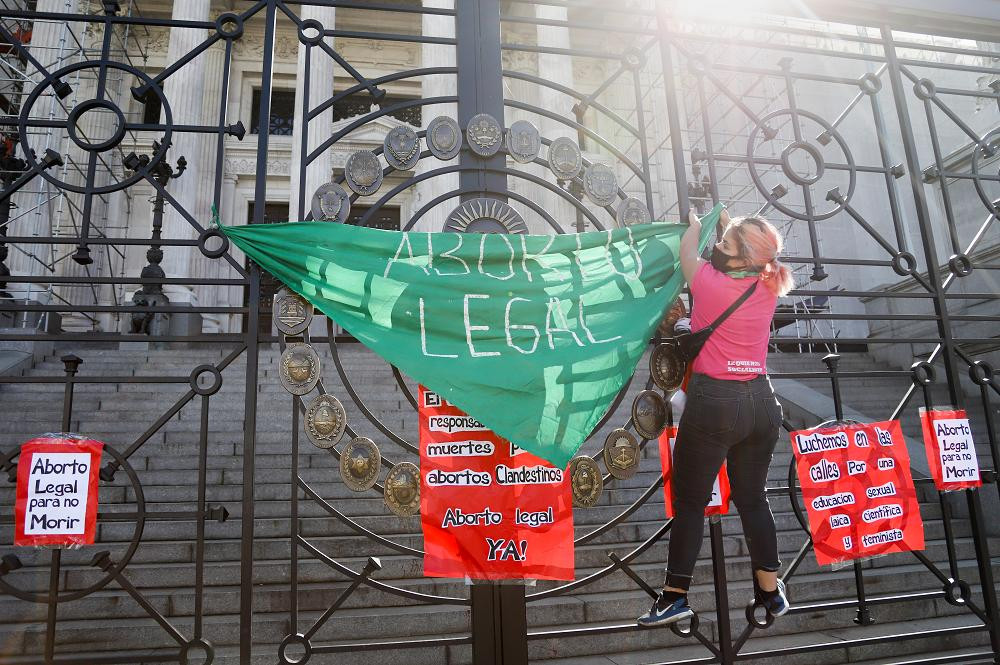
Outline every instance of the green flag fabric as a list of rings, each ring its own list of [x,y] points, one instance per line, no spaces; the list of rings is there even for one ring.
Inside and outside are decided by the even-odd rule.
[[[679,264],[679,244],[686,225],[657,222],[604,231],[556,235],[524,235],[397,232],[325,222],[221,226],[222,232],[252,259],[405,374],[438,393],[500,436],[564,469],[633,372],[664,310],[679,294],[684,283]],[[709,244],[722,208],[720,204],[703,219],[701,249]]]

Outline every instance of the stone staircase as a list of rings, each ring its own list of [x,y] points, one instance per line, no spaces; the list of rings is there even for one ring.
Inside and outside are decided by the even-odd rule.
[[[254,663],[277,663],[277,645],[289,632],[306,632],[347,585],[344,576],[304,551],[298,563],[298,625],[294,630],[290,620],[291,398],[277,383],[277,349],[266,349],[260,355],[256,455],[254,569]],[[856,627],[853,608],[810,609],[783,617],[766,631],[755,631],[742,653],[903,633],[921,634],[919,638],[780,657],[780,662],[894,664],[946,654],[963,663],[987,662],[971,654],[988,651],[988,638],[974,614],[936,598],[874,605],[875,625]],[[637,631],[633,619],[650,605],[647,595],[619,571],[571,591],[527,604],[531,662],[615,665],[685,661],[711,655],[702,645],[666,630]],[[206,503],[226,508],[229,518],[205,522],[203,621],[199,632],[216,646],[215,663],[238,664],[240,555],[245,358],[240,357],[223,371],[223,389],[210,398],[206,458]],[[80,349],[60,349],[25,374],[29,376],[62,376],[58,355],[71,350],[84,360],[78,376],[177,376],[179,383],[83,383],[76,387],[72,429],[104,440],[122,452],[188,390],[187,377],[197,364],[220,362],[228,351]],[[177,643],[115,580],[84,598],[59,604],[56,652],[84,659],[128,652],[129,662],[147,662],[177,652]],[[147,521],[124,576],[187,640],[195,636],[196,521],[178,518]],[[313,637],[314,644],[344,644],[468,635],[470,614],[467,605],[424,605],[362,585]],[[130,457],[149,513],[188,511],[196,508],[201,398],[196,396]],[[416,592],[467,598],[464,582],[422,578],[422,562],[368,539],[300,496],[301,533],[321,551],[358,572],[369,556],[379,556],[382,566],[372,578]],[[300,436],[299,473],[319,494],[359,524],[404,545],[420,547],[419,520],[392,517],[377,493],[353,494],[342,484],[334,458]],[[368,408],[401,438],[416,441],[416,417],[388,367],[359,345],[341,345],[342,363]],[[60,429],[62,384],[31,383],[1,386],[0,450],[5,451],[38,433]],[[609,565],[608,553],[628,554],[663,523],[662,490],[658,491],[623,522],[576,548],[577,579]],[[0,662],[35,662],[42,654],[47,607],[0,594]],[[108,550],[113,561],[121,561],[137,531],[135,521],[124,515],[122,520],[101,519],[95,546],[63,553],[62,589],[77,590],[98,582],[103,574],[90,563],[96,551]],[[940,582],[911,555],[895,555],[863,562],[869,598],[913,591],[940,592]],[[630,481],[609,483],[598,506],[575,513],[577,537],[592,531],[630,506],[660,473],[656,445],[645,448],[640,472]],[[853,569],[819,570],[810,553],[789,583],[791,600],[800,606],[854,599]],[[412,665],[471,662],[471,647],[459,645],[312,655],[310,662]],[[737,636],[746,625],[743,606],[751,594],[746,550],[736,513],[722,519],[732,627]],[[415,459],[367,421],[340,382],[329,351],[319,346],[326,389],[342,399],[356,433],[372,437],[392,461]],[[707,638],[718,639],[709,544],[706,537],[691,597]],[[3,576],[4,583],[40,594],[48,588],[48,551],[17,550],[24,567]],[[790,561],[806,539],[784,494],[772,499],[783,559]],[[947,550],[937,497],[923,504],[928,556],[947,572]],[[136,495],[125,472],[101,488],[102,512],[135,511]],[[978,594],[978,574],[967,522],[953,521],[958,570]],[[648,374],[644,361],[620,410],[583,448],[596,455],[607,433],[626,422],[632,396],[644,387]],[[632,568],[654,587],[662,582],[666,538],[635,559]],[[821,371],[818,357],[774,356],[773,370]],[[13,484],[4,482],[0,495],[5,523],[0,530],[0,542],[12,543]],[[849,405],[871,406],[889,387],[866,382],[863,390],[851,388]],[[771,470],[772,485],[784,485],[791,454],[786,441],[778,447]],[[827,417],[797,405],[790,415],[796,426]],[[841,367],[872,367],[870,359],[845,357]],[[817,393],[828,394],[827,383],[804,379]],[[553,582],[527,588],[528,595],[553,588]],[[801,399],[802,388],[793,385],[787,400]],[[966,627],[968,631],[937,635],[935,631]],[[752,662],[777,663],[777,656]]]

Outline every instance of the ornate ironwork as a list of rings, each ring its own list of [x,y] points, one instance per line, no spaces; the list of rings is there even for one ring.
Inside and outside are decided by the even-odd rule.
[[[0,23],[1,50],[29,70],[0,118],[5,144],[0,201],[0,314],[52,313],[88,321],[91,331],[3,331],[0,342],[56,341],[60,348],[155,342],[186,344],[205,353],[187,372],[166,367],[114,376],[91,376],[78,356],[64,355],[62,375],[0,376],[0,384],[63,387],[60,428],[82,421],[77,385],[177,385],[183,393],[134,416],[150,420],[139,437],[107,446],[101,486],[124,497],[98,514],[102,529],[126,531],[116,551],[8,553],[0,557],[0,591],[21,602],[43,605],[45,633],[34,652],[9,658],[52,663],[79,654],[56,638],[66,604],[112,588],[134,600],[169,643],[152,655],[112,643],[91,662],[213,660],[218,628],[206,621],[206,530],[226,521],[230,509],[209,501],[219,477],[235,475],[240,517],[239,662],[252,662],[258,537],[258,404],[261,345],[327,343],[348,408],[326,390],[318,370],[308,377],[320,403],[292,394],[288,521],[291,540],[288,633],[280,643],[259,645],[284,663],[321,653],[472,646],[476,659],[502,654],[505,663],[527,662],[527,643],[635,631],[632,625],[533,630],[525,626],[525,605],[590,588],[621,571],[625,585],[656,595],[636,560],[660,545],[671,524],[642,530],[641,542],[575,581],[535,590],[483,585],[430,593],[376,579],[382,563],[374,556],[352,565],[303,525],[315,511],[384,549],[414,558],[423,553],[399,535],[379,533],[300,466],[299,430],[329,452],[329,475],[341,463],[364,490],[371,468],[343,453],[367,431],[411,460],[418,450],[356,390],[340,350],[356,341],[328,325],[326,339],[309,340],[308,323],[294,340],[260,331],[261,273],[235,256],[207,219],[233,195],[223,181],[253,174],[253,222],[264,222],[275,134],[290,133],[299,141],[298,183],[359,129],[390,117],[413,126],[411,141],[371,148],[390,164],[358,224],[368,224],[422,184],[453,176],[459,185],[420,201],[402,227],[410,230],[428,214],[482,205],[517,213],[518,230],[579,231],[686,217],[689,209],[724,200],[737,212],[767,214],[789,234],[797,287],[776,313],[772,349],[805,343],[840,350],[892,348],[916,361],[911,370],[843,370],[828,356],[825,371],[774,372],[774,379],[829,382],[830,416],[843,420],[848,385],[895,376],[908,384],[888,418],[943,400],[985,413],[983,441],[995,468],[1000,462],[1000,446],[992,417],[1000,388],[988,356],[997,319],[995,289],[976,287],[999,268],[992,243],[999,205],[996,166],[1000,93],[988,15],[926,23],[922,13],[871,15],[856,8],[817,7],[816,17],[857,25],[851,32],[757,18],[695,18],[671,13],[671,3],[616,5],[613,20],[594,22],[591,2],[556,2],[562,19],[532,10],[541,2],[515,0],[503,14],[499,0],[455,3],[454,9],[426,5],[262,0],[216,16],[166,18],[103,2],[97,15],[6,9]],[[982,496],[995,487],[944,498],[917,480],[941,506],[945,565],[920,552],[912,555],[941,591],[911,590],[880,596],[865,592],[872,571],[854,565],[854,599],[800,606],[802,612],[852,608],[860,625],[876,620],[878,606],[943,600],[967,613],[973,623],[934,631],[936,638],[981,631],[990,648],[968,657],[985,660],[1000,651],[1000,623]],[[362,587],[412,602],[471,608],[468,634],[329,643],[316,635]],[[865,646],[872,638],[848,631],[834,644],[817,640],[781,651],[753,647],[748,639],[771,625],[750,605],[745,625],[731,616],[721,521],[709,522],[716,621],[709,632],[695,616],[687,628],[671,627],[674,636],[705,648],[699,662],[724,662]],[[190,620],[178,621],[136,579],[134,561],[154,525],[168,521],[193,524]],[[600,472],[591,440],[569,472],[578,504],[597,504],[602,485],[629,490],[630,502],[576,537],[580,546],[649,518],[663,480],[638,473],[631,484]],[[142,324],[144,335],[116,332],[137,308],[120,297],[125,287],[163,285],[209,294],[242,288],[246,305],[210,298],[185,304],[156,299],[142,302],[143,317],[180,314],[245,318],[244,330],[179,334]],[[193,493],[168,510],[148,496],[139,460],[170,459],[170,424],[193,417],[198,476]],[[260,65],[253,117],[279,123],[257,137],[250,172],[226,173],[227,150],[246,133],[242,123],[226,124],[236,52]],[[356,41],[454,48],[455,62],[366,77],[337,47]],[[331,8],[442,21],[455,29],[432,34],[340,30],[309,17],[311,10]],[[98,209],[140,187],[154,192],[153,241],[97,224]],[[198,33],[188,48],[156,75],[145,71],[118,43],[135,43],[128,30]],[[305,67],[298,82],[302,110],[273,112],[296,97],[275,95],[273,80],[280,15],[293,25]],[[179,120],[186,90],[171,87],[200,61],[221,55],[211,122]],[[177,187],[167,189],[167,148],[194,136],[208,155],[193,187],[207,187],[206,204],[196,209]],[[523,115],[539,128],[545,157],[512,141],[513,165],[493,142],[501,123],[475,127],[477,154],[460,130],[478,113],[497,119]],[[39,58],[25,31],[31,21],[67,25],[92,41],[72,58]],[[391,475],[368,490],[412,514],[420,471],[410,462],[380,459]],[[44,212],[56,196],[76,213],[72,222],[38,232],[11,216],[11,201],[30,189]],[[307,558],[348,583],[312,622],[299,609],[310,595],[300,564]],[[627,415],[626,388],[597,428],[618,427],[647,439],[662,426],[656,406]],[[346,222],[354,195],[341,186],[349,175],[338,171],[312,218]],[[235,424],[239,468],[212,468],[215,417]],[[354,81],[324,99],[305,83],[320,62],[334,63]],[[541,55],[594,61],[588,87],[542,69]],[[23,270],[6,267],[37,244],[77,263],[60,274],[44,259]],[[421,122],[425,105],[447,114],[456,142],[437,142]],[[210,409],[225,378],[241,390],[243,414]],[[786,482],[767,493],[789,504],[806,530],[792,467]],[[152,244],[140,278],[124,276],[125,249]],[[44,284],[52,298],[36,304],[5,299],[20,284]],[[563,97],[569,110],[515,95],[505,81]],[[961,567],[953,533],[957,518],[968,520],[972,553]],[[811,545],[804,530],[801,547],[780,573],[791,589]],[[419,97],[386,94],[434,77],[455,81]],[[844,270],[873,276],[864,289],[825,284]],[[211,266],[165,271],[169,259],[189,250]],[[294,191],[291,218],[304,219],[313,191]],[[77,585],[66,568],[89,563],[96,575]],[[0,466],[13,481],[18,450],[0,452]],[[627,469],[629,456],[611,446],[606,468]],[[338,127],[310,140],[310,125],[332,116]],[[410,385],[392,368],[401,399],[416,409]],[[43,589],[21,585],[24,570],[52,581]],[[879,639],[902,643],[926,635],[887,631]],[[554,46],[536,37],[545,30],[574,37]],[[923,33],[982,40],[944,43],[915,36]],[[803,89],[822,88],[824,106],[810,105]],[[597,154],[617,177],[598,182]],[[137,123],[128,94],[151,112]],[[843,71],[817,71],[819,59],[844,64]],[[805,334],[789,339],[783,327],[809,324]],[[179,222],[162,234],[164,207]],[[248,48],[248,24],[261,41]],[[586,33],[605,37],[585,49]],[[648,470],[642,440],[636,458]],[[584,205],[585,193],[606,208]],[[150,154],[121,157],[126,148]],[[817,323],[844,328],[822,333]]]
[[[158,190],[154,196],[151,245],[146,253],[147,263],[139,275],[143,285],[133,295],[132,302],[138,308],[144,308],[169,305],[169,297],[163,292],[162,281],[166,276],[160,264],[163,259],[163,252],[161,248],[164,201],[162,191]],[[169,314],[152,312],[141,309],[131,318],[131,332],[159,336],[167,333],[169,328]],[[151,177],[165,190],[169,181],[180,177],[186,169],[187,165],[186,159],[182,155],[177,161],[176,169],[165,161],[160,161],[150,172]],[[147,155],[137,156],[133,151],[123,161],[124,166],[130,170],[134,171],[141,167],[148,166],[150,159]],[[159,153],[160,146],[154,140],[153,151]]]

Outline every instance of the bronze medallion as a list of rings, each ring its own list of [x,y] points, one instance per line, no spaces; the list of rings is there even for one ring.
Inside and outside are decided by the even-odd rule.
[[[679,356],[675,345],[671,343],[661,343],[655,347],[650,356],[650,373],[655,384],[664,391],[670,392],[676,390],[682,383],[686,369],[686,364]]]
[[[346,181],[351,190],[360,195],[366,196],[374,193],[380,188],[383,182],[383,172],[381,163],[375,153],[369,150],[361,150],[351,154],[347,159],[344,170]]]
[[[273,301],[273,320],[278,331],[285,335],[298,335],[308,328],[313,316],[313,305],[297,294],[286,288],[282,288],[275,295]]]
[[[618,191],[617,180],[614,172],[609,166],[599,163],[594,163],[585,170],[584,177],[584,190],[587,196],[594,204],[604,207],[610,206],[616,200]]]
[[[383,142],[384,155],[387,162],[397,170],[410,170],[416,165],[420,158],[420,145],[419,138],[414,130],[407,126],[397,126],[388,132]]]
[[[550,169],[559,180],[571,180],[578,175],[582,167],[582,153],[576,143],[568,137],[559,137],[551,142],[548,149],[548,163]]]
[[[492,116],[486,113],[482,113],[474,116],[470,119],[467,128],[466,137],[470,148],[478,155],[484,157],[490,157],[498,152],[503,138],[503,134],[499,122]]]
[[[603,491],[603,477],[598,465],[591,457],[584,455],[572,459],[569,466],[573,506],[588,508],[596,505]]]
[[[539,130],[530,122],[526,120],[517,120],[508,128],[506,136],[506,147],[508,152],[514,160],[520,163],[529,163],[538,157],[541,145]]]
[[[315,446],[322,449],[329,449],[340,441],[345,431],[347,418],[344,408],[339,399],[332,395],[326,394],[321,394],[311,401],[306,409],[305,424],[305,430],[308,437]]]
[[[419,469],[415,464],[408,462],[401,462],[393,466],[386,475],[384,487],[384,500],[388,508],[396,515],[400,517],[411,517],[419,512],[420,502],[420,474]]]
[[[370,489],[375,483],[378,477],[381,463],[381,455],[377,446],[371,439],[364,437],[357,437],[348,442],[341,452],[340,467],[341,476],[346,486],[353,491],[360,492]]]
[[[527,234],[527,228],[522,216],[513,208],[504,202],[489,198],[476,198],[464,202],[451,212],[442,230],[448,232],[480,233]]]
[[[678,297],[669,308],[659,324],[656,331],[658,336],[663,337],[670,337],[674,335],[674,326],[680,319],[685,317],[687,313],[683,301]]]
[[[639,466],[640,450],[638,442],[634,436],[624,429],[616,429],[607,437],[603,450],[604,461],[609,473],[616,479],[623,480],[634,476]]]
[[[656,440],[665,428],[667,414],[665,402],[658,392],[651,390],[644,390],[637,395],[632,406],[632,417],[636,432],[646,440]]]
[[[446,116],[437,116],[428,124],[426,132],[426,142],[429,149],[434,156],[441,160],[450,160],[457,156],[461,150],[462,140],[461,128],[455,120]]]
[[[648,223],[651,221],[651,216],[644,203],[640,200],[634,197],[628,197],[619,205],[616,216],[616,219],[620,227],[630,226]]]
[[[350,198],[346,191],[341,185],[331,182],[320,186],[313,196],[311,205],[312,219],[318,221],[329,221],[343,223],[348,219],[351,207]]]
[[[320,361],[314,349],[308,344],[300,342],[289,343],[279,359],[279,373],[281,385],[289,392],[294,395],[305,395],[314,389],[320,377]]]

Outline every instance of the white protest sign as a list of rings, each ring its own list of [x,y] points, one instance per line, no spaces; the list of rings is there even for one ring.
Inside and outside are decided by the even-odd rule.
[[[98,469],[104,444],[93,440],[49,437],[43,437],[23,444],[19,461],[15,517],[16,521],[15,545],[76,545],[93,543],[96,525]]]
[[[930,469],[939,490],[951,490],[981,486],[980,471],[972,432],[966,412],[962,410],[925,410],[921,409],[921,419],[926,451]]]

